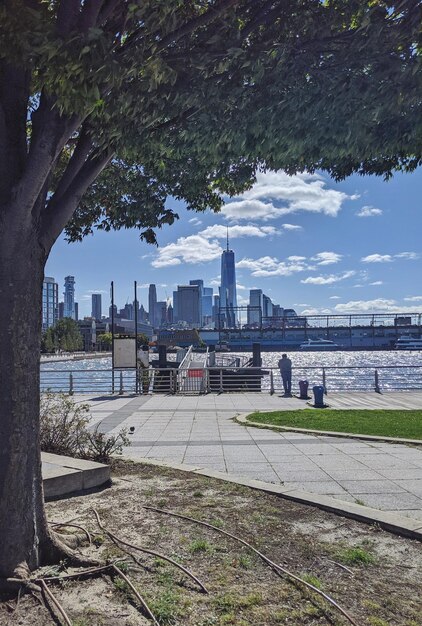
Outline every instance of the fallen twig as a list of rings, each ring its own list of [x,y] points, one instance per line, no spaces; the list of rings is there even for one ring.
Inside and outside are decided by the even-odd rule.
[[[326,558],[325,559],[326,561],[336,565],[344,570],[353,576],[354,576],[354,572],[351,569],[344,565],[333,560]]]
[[[97,511],[93,509],[98,524],[101,530],[107,534],[116,545],[120,544],[156,557],[168,562],[178,568],[198,584],[202,591],[207,594],[209,593],[205,586],[192,572],[171,558],[153,550],[135,545],[123,540],[106,528],[101,521]]]
[[[160,626],[159,623],[152,612],[144,598],[142,597],[131,582],[129,578],[123,573],[121,569],[114,564],[112,564],[112,567],[121,578],[125,581],[132,591],[138,600],[144,608],[148,615],[153,621],[156,626]]]
[[[187,516],[162,509],[145,505],[142,505],[144,509],[190,521],[209,528],[227,536],[243,544],[254,552],[275,571],[277,575],[281,576],[280,572],[310,589],[319,595],[323,597],[340,612],[355,626],[359,626],[357,622],[331,597],[310,583],[292,573],[283,567],[275,563],[250,544],[244,540],[231,533],[206,522],[201,521]]]
[[[56,607],[62,617],[64,621],[67,626],[73,626],[63,607],[50,590],[44,580],[40,579],[39,581],[43,590],[48,597],[51,601]]]

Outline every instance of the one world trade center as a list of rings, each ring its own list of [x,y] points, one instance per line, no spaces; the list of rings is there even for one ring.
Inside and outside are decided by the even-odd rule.
[[[227,249],[223,251],[221,259],[221,276],[220,299],[220,327],[233,328],[237,327],[237,303],[236,288],[235,261],[234,252],[229,249],[228,233],[227,236]]]

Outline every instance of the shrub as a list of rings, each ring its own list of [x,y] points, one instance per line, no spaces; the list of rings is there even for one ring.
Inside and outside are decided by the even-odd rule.
[[[113,454],[121,454],[124,446],[131,445],[125,429],[120,430],[118,434],[110,435],[99,431],[98,425],[93,431],[89,430],[89,404],[78,404],[70,397],[64,394],[55,394],[51,392],[47,392],[41,395],[40,420],[40,443],[42,451],[93,460],[100,462],[108,462]]]
[[[89,423],[89,405],[85,404],[76,404],[70,397],[63,394],[55,394],[51,392],[47,392],[41,395],[40,416],[40,443],[42,451],[71,456],[80,456],[86,445],[88,432],[87,427]]]
[[[88,432],[85,448],[85,457],[99,462],[105,462],[109,461],[111,456],[115,454],[121,454],[124,446],[130,446],[130,439],[128,438],[126,429],[121,429],[117,435],[108,435],[98,430],[97,426],[93,432]]]

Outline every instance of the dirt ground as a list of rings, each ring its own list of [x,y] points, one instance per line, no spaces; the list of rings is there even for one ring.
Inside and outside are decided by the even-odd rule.
[[[278,564],[324,591],[346,610],[358,626],[422,626],[422,546],[420,542],[395,536],[374,526],[366,525],[236,485],[177,471],[132,463],[119,462],[114,469],[112,486],[99,492],[47,503],[49,521],[71,521],[86,528],[92,536],[92,545],[81,548],[82,552],[102,562],[125,559],[121,567],[149,606],[159,624],[172,626],[272,626],[286,624],[293,626],[340,625],[351,623],[319,595],[285,576],[281,578],[255,554],[234,540],[194,523],[146,510],[143,505],[159,507],[209,522],[246,540]],[[107,572],[94,578],[49,584],[50,589],[65,609],[72,626],[132,626],[152,624],[127,583],[115,573]],[[52,608],[47,608],[36,594],[0,600],[0,625],[41,626],[63,623]],[[174,566],[156,557],[133,551],[136,562],[119,549],[97,525],[92,508],[97,510],[105,527],[125,541],[160,552],[192,571],[209,590],[203,594],[197,584]],[[75,571],[62,563],[57,568],[43,569],[43,575],[61,575]]]

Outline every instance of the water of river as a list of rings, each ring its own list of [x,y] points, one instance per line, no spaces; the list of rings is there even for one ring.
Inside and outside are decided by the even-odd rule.
[[[308,379],[310,387],[323,382],[323,367],[325,371],[325,384],[329,391],[343,391],[347,390],[366,391],[373,390],[375,385],[375,369],[378,371],[379,385],[382,390],[397,389],[422,389],[422,352],[387,351],[371,352],[366,351],[342,352],[304,352],[289,353],[293,366],[293,390],[297,389],[299,380]],[[71,372],[75,392],[109,392],[111,388],[111,357],[104,358],[41,364],[41,389],[69,390]],[[282,388],[277,366],[280,356],[280,352],[262,352],[262,368],[273,368],[273,380],[276,390]],[[122,375],[124,389],[131,392],[134,388],[135,375],[133,371],[125,371]],[[262,380],[262,390],[269,390],[271,383],[268,369]],[[225,353],[224,358],[238,356],[243,360],[252,353]],[[115,373],[115,390],[120,387],[120,373]],[[168,354],[169,360],[173,360],[174,355]]]

